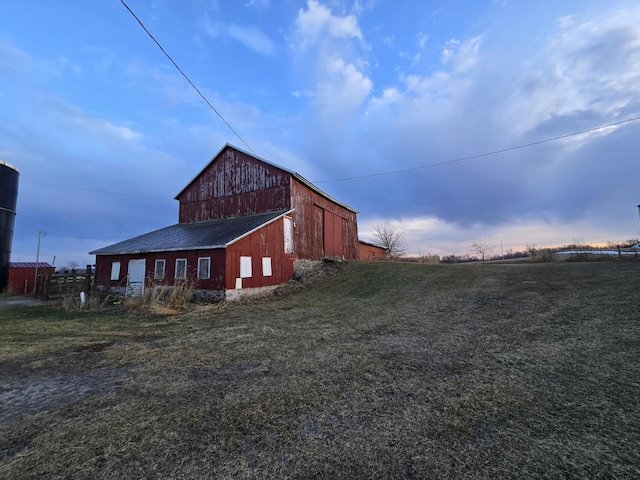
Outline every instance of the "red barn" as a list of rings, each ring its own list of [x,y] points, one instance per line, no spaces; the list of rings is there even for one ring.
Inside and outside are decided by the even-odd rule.
[[[41,291],[42,287],[42,281],[45,276],[50,273],[54,273],[55,267],[45,262],[9,262],[8,285],[7,289],[9,293],[20,295],[31,294],[34,292],[36,276],[38,276],[38,290]]]
[[[273,164],[227,144],[209,163],[176,197],[179,202],[179,223],[91,252],[96,255],[96,285],[120,290],[129,294],[138,294],[151,285],[173,285],[178,281],[191,281],[196,289],[216,295],[236,296],[246,289],[260,289],[284,283],[291,277],[297,265],[309,261],[319,261],[326,258],[358,259],[357,211],[331,197],[298,174]]]

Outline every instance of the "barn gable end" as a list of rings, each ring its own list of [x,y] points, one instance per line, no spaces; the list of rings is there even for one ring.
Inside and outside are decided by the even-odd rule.
[[[291,173],[265,161],[256,158],[227,144],[198,175],[175,197],[180,202],[179,211],[179,223],[185,223],[203,221],[221,218],[250,215],[287,209],[291,208],[290,199],[290,185]]]

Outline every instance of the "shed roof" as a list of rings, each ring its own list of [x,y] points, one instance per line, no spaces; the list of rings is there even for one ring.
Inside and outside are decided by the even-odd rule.
[[[174,197],[178,200],[182,193],[212,164],[225,149],[230,148],[242,153],[266,164],[276,168],[290,175],[309,188],[332,202],[357,214],[358,211],[334,198],[303,177],[299,174],[286,168],[271,162],[264,159],[228,143],[226,143],[213,157],[211,161]]]
[[[44,268],[55,268],[46,262],[9,262],[9,268],[13,269]]]
[[[367,241],[360,239],[357,241],[361,244],[367,245],[373,247],[379,248],[381,249],[385,249],[385,247],[378,244]]]
[[[224,248],[242,237],[288,213],[288,211],[282,210],[262,214],[190,223],[180,223],[154,231],[90,252],[91,255],[109,255],[134,254],[156,252]]]

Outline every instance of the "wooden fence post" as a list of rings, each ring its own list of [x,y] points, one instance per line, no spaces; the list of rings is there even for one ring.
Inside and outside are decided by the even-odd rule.
[[[84,289],[85,293],[89,293],[91,289],[92,265],[87,265],[85,271],[85,282]]]
[[[48,268],[47,269],[47,270],[43,277],[42,293],[41,294],[43,300],[48,300],[49,298],[49,291],[51,280],[52,273],[52,269]]]

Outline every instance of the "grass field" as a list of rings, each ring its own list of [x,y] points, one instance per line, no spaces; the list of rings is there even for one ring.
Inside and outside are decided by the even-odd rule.
[[[283,290],[274,296],[241,303],[194,307],[183,314],[165,317],[115,309],[97,313],[64,313],[45,307],[10,307],[0,312],[0,478],[472,478],[640,478],[640,262],[612,262],[497,265],[436,265],[354,262],[327,272],[308,285]]]

